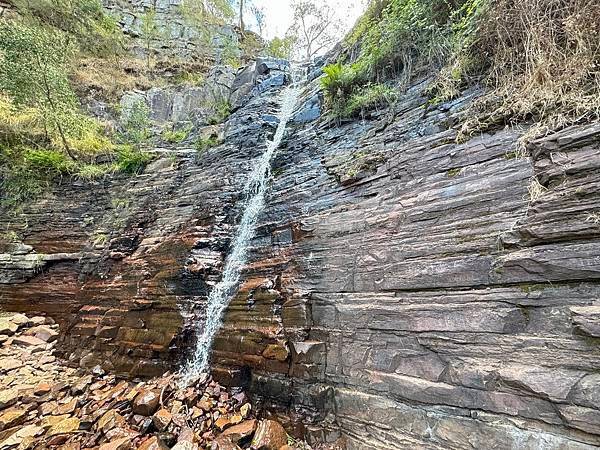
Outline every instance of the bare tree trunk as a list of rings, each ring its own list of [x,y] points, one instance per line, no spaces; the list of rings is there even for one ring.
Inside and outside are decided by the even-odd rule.
[[[244,0],[240,0],[239,14],[240,16],[240,28],[242,35],[243,35],[245,31],[245,27],[243,18],[244,2],[245,4]]]
[[[54,114],[54,118],[53,118],[63,145],[65,150],[68,155],[72,160],[76,161],[77,159],[72,152],[67,140],[61,124],[59,119],[57,116],[57,109],[52,97],[50,87],[47,79],[45,67],[43,67],[40,60],[38,55],[37,59],[38,65],[43,75],[44,87],[46,98]]]

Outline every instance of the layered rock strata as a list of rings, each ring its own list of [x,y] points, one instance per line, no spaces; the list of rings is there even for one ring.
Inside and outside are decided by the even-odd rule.
[[[215,373],[234,382],[251,381],[251,390],[266,404],[310,421],[300,432],[327,438],[346,437],[350,448],[474,448],[589,449],[600,445],[599,322],[600,205],[599,201],[600,125],[574,126],[531,143],[528,158],[514,153],[524,129],[501,129],[457,144],[457,129],[477,92],[468,92],[458,100],[433,107],[422,93],[427,81],[414,84],[395,107],[349,123],[297,120],[274,162],[272,187],[239,292],[232,301],[214,348]],[[66,329],[58,348],[76,364],[96,365],[123,375],[153,375],[171,366],[190,344],[195,323],[203,320],[203,302],[218,277],[239,215],[238,199],[253,159],[262,153],[265,140],[272,133],[277,87],[246,99],[225,125],[225,143],[199,156],[179,148],[176,158],[159,158],[137,179],[62,184],[16,219],[3,213],[0,226],[14,233],[16,243],[5,243],[0,262],[0,295],[3,309],[50,313]],[[315,110],[316,81],[308,87],[299,114]]]
[[[57,325],[50,319],[39,316],[29,318],[21,314],[0,315],[0,388],[0,448],[24,450],[31,449],[159,450],[172,448],[176,450],[197,450],[202,447],[223,450],[240,450],[244,448],[284,450],[311,450],[309,446],[301,442],[288,445],[288,436],[281,424],[269,418],[258,420],[246,394],[239,389],[228,390],[206,376],[187,387],[178,386],[176,377],[168,374],[150,381],[137,383],[117,380],[97,366],[90,374],[66,367],[53,354]]]

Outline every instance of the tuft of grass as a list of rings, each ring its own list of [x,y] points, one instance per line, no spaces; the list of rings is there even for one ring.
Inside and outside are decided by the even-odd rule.
[[[201,136],[195,143],[195,147],[198,153],[202,153],[221,144],[222,142],[220,139],[214,136],[204,137]]]
[[[85,164],[80,166],[77,170],[75,174],[76,177],[83,180],[90,181],[102,178],[114,172],[118,169],[116,165],[112,164]]]
[[[363,87],[352,94],[341,111],[342,117],[352,117],[363,114],[367,111],[375,109],[379,107],[384,107],[394,103],[398,97],[397,91],[389,86],[382,84],[376,84]]]
[[[178,130],[168,129],[163,131],[162,136],[164,141],[173,144],[180,143],[187,139],[193,127],[185,127],[187,128],[182,128]]]
[[[154,157],[150,154],[139,150],[127,145],[123,145],[117,151],[117,157],[116,166],[118,171],[129,174],[138,174],[142,172],[146,166]]]
[[[549,190],[541,184],[535,176],[532,178],[528,187],[529,198],[530,202],[535,202],[545,194]]]
[[[175,75],[173,79],[173,83],[176,84],[191,86],[202,86],[205,82],[205,76],[203,73],[188,71],[189,70],[184,70]]]
[[[590,213],[587,215],[586,222],[591,222],[597,225],[600,224],[600,213],[594,212],[595,213]]]
[[[213,111],[212,115],[207,120],[208,124],[212,125],[216,125],[222,123],[230,116],[231,112],[231,105],[227,99],[219,99],[215,100],[211,107]]]

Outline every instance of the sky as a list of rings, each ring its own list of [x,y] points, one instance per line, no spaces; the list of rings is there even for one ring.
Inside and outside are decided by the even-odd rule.
[[[263,8],[266,14],[265,23],[266,21],[266,29],[263,37],[267,39],[271,39],[276,36],[283,37],[292,22],[291,0],[253,0],[254,5]],[[351,1],[335,0],[321,0],[340,11],[340,17],[343,19],[346,31],[350,30],[364,9],[364,1],[358,0]]]

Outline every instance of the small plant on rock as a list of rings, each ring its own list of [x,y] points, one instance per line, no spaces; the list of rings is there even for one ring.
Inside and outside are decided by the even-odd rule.
[[[195,145],[196,150],[200,153],[204,153],[204,152],[221,144],[223,142],[215,136],[210,136],[208,137],[200,137],[197,141]]]

